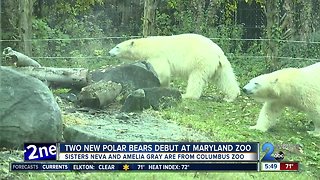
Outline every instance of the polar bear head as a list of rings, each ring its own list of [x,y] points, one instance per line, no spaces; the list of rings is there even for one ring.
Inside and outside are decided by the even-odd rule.
[[[261,75],[250,80],[249,83],[244,86],[242,90],[247,95],[254,98],[255,99],[264,101],[266,100],[277,99],[280,95],[280,91],[279,79],[275,73],[269,73],[271,74],[267,74]]]
[[[133,52],[135,43],[135,40],[128,40],[123,42],[122,42],[118,44],[108,52],[110,56],[115,57],[122,58],[131,59],[133,58],[135,53]]]

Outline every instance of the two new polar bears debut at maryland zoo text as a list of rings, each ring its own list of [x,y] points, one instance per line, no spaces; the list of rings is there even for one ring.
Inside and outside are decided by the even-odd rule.
[[[264,102],[264,104],[260,112],[259,117],[255,126],[249,127],[252,129],[256,129],[265,132],[273,125],[276,123],[277,118],[286,107],[292,107],[305,112],[309,115],[309,117],[313,122],[316,130],[307,132],[315,136],[320,136],[320,63],[317,63],[303,68],[287,68],[267,74],[261,75],[255,78],[251,79],[249,83],[243,87],[243,92],[257,100]]]
[[[161,86],[169,86],[171,76],[188,78],[188,82],[185,94],[182,95],[183,98],[199,99],[205,86],[209,82],[214,83],[225,95],[224,100],[231,103],[240,93],[240,88],[230,63],[220,47],[209,39],[201,35],[193,34],[180,34],[182,35],[162,36],[153,36],[145,38],[127,40],[117,45],[109,51],[109,55],[120,58],[131,60],[146,60],[152,65],[159,79]]]

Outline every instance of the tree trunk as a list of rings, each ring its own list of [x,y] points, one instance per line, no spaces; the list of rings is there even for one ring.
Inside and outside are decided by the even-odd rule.
[[[128,24],[130,23],[130,17],[132,14],[132,8],[130,2],[131,1],[125,0],[124,1],[120,1],[116,2],[120,4],[118,4],[121,14],[120,27],[124,28],[128,28]]]
[[[278,18],[279,12],[279,6],[278,8],[279,1],[277,0],[275,1],[266,1],[265,13],[267,20],[266,32],[268,41],[267,40],[266,51],[266,56],[267,54],[266,61],[266,65],[267,71],[271,72],[278,69],[278,60],[277,55],[278,53],[277,48],[278,42],[274,41],[274,39],[279,39],[275,33],[276,32],[276,28],[279,28]]]
[[[285,0],[284,3],[283,7],[285,11],[285,13],[281,18],[280,22],[281,24],[281,28],[283,33],[282,38],[285,39],[292,39],[294,36],[296,32],[296,29],[294,21],[294,13],[295,15],[294,8],[294,2],[291,0]]]
[[[144,7],[143,27],[143,36],[146,37],[150,35],[153,35],[154,31],[155,19],[155,12],[158,0],[145,0]]]
[[[300,36],[300,40],[305,41],[309,40],[308,39],[308,35],[312,32],[311,26],[312,24],[312,2],[309,0],[303,1],[303,5],[302,3],[303,8],[301,9],[301,13],[299,21],[300,26],[300,30],[299,34]]]
[[[204,8],[205,2],[202,0],[196,0],[198,1],[193,1],[194,5],[195,8],[196,6],[196,18],[195,31],[193,32],[200,34],[201,34],[202,30],[201,25],[203,21],[204,15],[203,17],[204,13]]]
[[[1,14],[3,13],[0,13],[0,39],[2,40],[3,39],[2,34],[2,25],[1,27],[2,21],[1,23],[2,18]],[[0,55],[0,67],[2,63],[2,55]],[[2,41],[0,41],[0,51],[2,48]],[[0,10],[3,10],[1,9],[2,5],[1,7],[2,2],[0,0]]]
[[[22,45],[21,46],[24,51],[24,54],[31,56],[32,50],[32,44],[30,40],[31,40],[32,36],[32,18],[33,4],[33,0],[20,0],[19,3],[19,17],[20,15],[19,24],[19,33],[22,43]]]
[[[34,5],[34,15],[38,18],[43,18],[44,16],[43,7],[44,9],[44,0],[35,0]]]
[[[2,34],[2,38],[4,38],[10,40],[20,40],[19,35],[18,29],[19,25],[18,20],[19,22],[19,12],[17,4],[20,2],[17,0],[12,0],[8,1],[5,1],[7,2],[2,1],[2,5],[1,14],[2,18],[0,23],[6,26],[2,26],[2,32],[7,32]],[[20,46],[20,42],[13,41],[9,41],[7,42],[3,42],[3,46],[10,46],[15,48],[19,50],[22,50]]]

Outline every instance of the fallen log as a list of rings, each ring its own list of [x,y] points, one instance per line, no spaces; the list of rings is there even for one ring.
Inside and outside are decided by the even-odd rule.
[[[122,89],[122,88],[121,84],[110,81],[101,80],[101,81],[91,84],[83,88],[79,94],[78,99],[80,106],[84,106],[94,108],[101,108],[106,106],[112,102],[113,102],[120,93]]]
[[[15,51],[10,47],[8,47],[3,50],[3,53],[5,60],[18,67],[24,67],[28,66],[37,67],[41,67],[41,66],[38,62],[23,54],[19,52]]]
[[[89,79],[89,70],[84,68],[65,68],[43,67],[15,67],[7,66],[5,67],[10,68],[14,70],[34,77],[40,80],[45,82],[51,86],[49,87],[58,88],[63,88],[80,89],[90,84]]]

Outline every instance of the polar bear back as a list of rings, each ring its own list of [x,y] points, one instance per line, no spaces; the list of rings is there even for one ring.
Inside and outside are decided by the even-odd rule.
[[[141,55],[140,59],[150,60],[154,60],[158,61],[158,56],[163,61],[168,61],[173,72],[177,72],[184,73],[181,71],[186,71],[187,75],[191,71],[196,68],[203,69],[207,69],[210,71],[209,67],[217,67],[218,62],[225,63],[226,59],[224,53],[220,47],[209,39],[201,35],[195,34],[180,34],[182,35],[164,36],[155,36],[144,38],[134,40],[133,52],[137,52]],[[216,71],[213,68],[212,71]],[[207,74],[213,74],[212,72]]]

